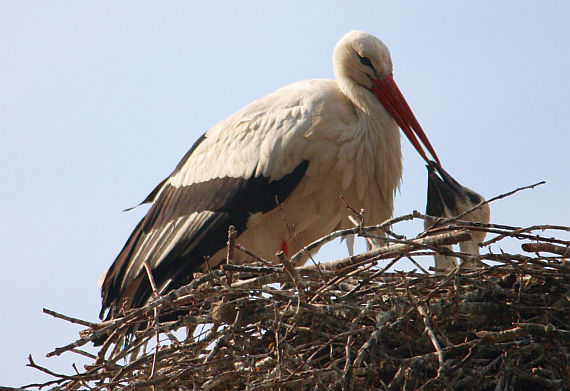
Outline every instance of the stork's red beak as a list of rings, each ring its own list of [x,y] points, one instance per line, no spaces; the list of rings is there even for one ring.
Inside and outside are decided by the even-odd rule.
[[[373,80],[373,86],[371,90],[384,107],[396,122],[425,161],[429,164],[429,160],[426,155],[416,136],[417,135],[421,141],[439,165],[441,164],[432,146],[423,130],[419,124],[408,104],[390,74],[381,80]]]

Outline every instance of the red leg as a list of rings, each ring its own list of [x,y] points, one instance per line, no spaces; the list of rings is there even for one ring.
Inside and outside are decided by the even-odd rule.
[[[286,241],[282,241],[281,249],[287,257],[289,256],[288,252],[288,248],[287,243]]]

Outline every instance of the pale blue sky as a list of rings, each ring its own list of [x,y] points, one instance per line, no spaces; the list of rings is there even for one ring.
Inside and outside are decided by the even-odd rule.
[[[200,134],[241,107],[287,83],[303,79],[332,77],[331,56],[335,42],[349,30],[360,29],[380,37],[391,50],[396,80],[446,167],[460,182],[488,197],[544,179],[547,185],[492,204],[492,222],[523,226],[542,223],[570,225],[569,186],[570,2],[481,1],[475,2],[291,1],[277,2],[51,2],[1,1],[0,14],[0,171],[2,218],[0,225],[0,287],[2,351],[0,358],[0,385],[20,385],[49,379],[45,375],[25,367],[27,355],[57,371],[72,373],[72,355],[46,360],[45,353],[74,339],[80,329],[42,314],[42,306],[95,322],[101,305],[96,280],[111,263],[144,211],[120,212],[142,200],[172,169]],[[426,172],[421,159],[403,138],[404,175],[395,215],[425,208]],[[420,232],[419,224],[396,229],[410,236]],[[328,250],[329,259],[346,251],[337,246]]]

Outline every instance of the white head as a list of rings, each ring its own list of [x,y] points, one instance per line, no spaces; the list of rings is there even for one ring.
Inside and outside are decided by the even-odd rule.
[[[367,33],[356,31],[351,31],[339,40],[333,52],[333,66],[336,79],[340,89],[355,105],[365,111],[379,102],[399,126],[425,161],[430,162],[417,138],[419,139],[438,163],[440,162],[428,139],[396,84],[392,76],[392,63],[389,51],[385,45],[377,38]]]
[[[335,47],[333,54],[333,64],[335,76],[337,80],[350,80],[357,84],[365,87],[369,89],[373,88],[372,79],[383,79],[385,76],[392,75],[392,63],[390,53],[384,43],[377,38],[369,34],[358,31],[351,31],[341,38]]]

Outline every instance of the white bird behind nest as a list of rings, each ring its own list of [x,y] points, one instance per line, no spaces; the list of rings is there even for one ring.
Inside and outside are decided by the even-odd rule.
[[[485,200],[481,195],[468,188],[461,185],[435,162],[431,162],[428,166],[428,188],[427,197],[426,214],[435,217],[453,218],[472,208]],[[460,248],[461,252],[474,255],[479,255],[479,244],[485,239],[486,231],[471,231],[472,238],[470,241],[460,242]],[[485,204],[462,217],[461,220],[487,224],[490,219],[490,209],[488,204]],[[453,269],[457,266],[457,261],[455,257],[442,255],[443,254],[435,253],[435,267],[438,273]],[[470,267],[480,266],[480,262],[475,260],[468,260],[464,262],[464,266]],[[434,222],[425,221],[424,225],[426,229],[430,228]],[[443,246],[450,249],[452,246]]]

